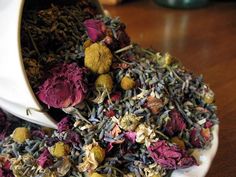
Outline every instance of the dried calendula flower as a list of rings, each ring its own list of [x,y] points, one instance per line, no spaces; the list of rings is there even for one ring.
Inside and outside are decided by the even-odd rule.
[[[85,66],[95,73],[102,74],[107,73],[110,69],[110,67],[112,63],[112,59],[113,57],[111,52],[110,49],[103,45],[98,43],[95,43],[85,49],[85,57],[84,62]]]
[[[30,132],[28,128],[23,127],[19,127],[15,129],[12,135],[13,140],[18,143],[21,144],[25,142],[27,138],[28,140],[30,137]]]
[[[94,156],[96,160],[99,164],[104,160],[105,156],[105,150],[98,145],[99,146],[95,146],[91,149],[91,153],[95,155]]]
[[[164,66],[167,66],[171,64],[172,62],[172,57],[169,53],[165,53],[164,58]]]
[[[120,117],[119,125],[121,128],[127,131],[134,131],[137,127],[141,118],[142,117],[139,117],[134,114],[125,114],[121,119]]]
[[[129,90],[134,88],[136,84],[136,83],[131,77],[127,76],[126,76],[122,78],[121,83],[121,88],[125,90]]]
[[[176,136],[176,137],[171,138],[171,142],[177,144],[181,149],[185,149],[185,145],[184,141],[180,139],[180,138]]]
[[[68,145],[62,142],[57,142],[54,146],[49,149],[50,152],[53,156],[58,158],[63,157],[69,154],[70,149]]]
[[[214,102],[214,92],[212,90],[208,89],[205,93],[203,98],[205,103],[210,104]]]
[[[158,114],[163,106],[164,106],[163,103],[163,101],[162,100],[152,96],[149,96],[147,99],[147,106],[151,111],[153,114]]]
[[[107,89],[108,92],[112,92],[111,91],[113,87],[113,81],[111,76],[109,75],[111,74],[101,74],[103,75],[99,75],[95,82],[95,85],[97,89],[101,88],[103,89]]]
[[[89,177],[106,177],[106,175],[97,173],[98,172],[94,172],[90,174],[89,173]]]

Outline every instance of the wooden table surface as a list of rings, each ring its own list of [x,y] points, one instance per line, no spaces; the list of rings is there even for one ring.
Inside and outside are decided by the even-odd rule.
[[[203,74],[206,81],[214,91],[216,95],[216,102],[218,106],[218,115],[220,119],[220,133],[219,138],[220,142],[218,151],[207,177],[236,177],[236,88],[236,3],[233,2],[223,3],[218,2],[204,8],[192,10],[178,10],[161,7],[150,0],[140,0],[136,1],[132,1],[128,3],[113,7],[104,7],[109,11],[112,16],[120,16],[121,20],[127,24],[127,30],[132,40],[140,44],[144,47],[150,47],[163,52],[167,51],[181,60],[187,68],[198,74]]]

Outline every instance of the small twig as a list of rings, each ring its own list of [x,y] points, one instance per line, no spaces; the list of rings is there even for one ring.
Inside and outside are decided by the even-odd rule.
[[[27,27],[27,31],[33,46],[35,50],[38,55],[39,57],[40,55],[40,53],[35,42],[34,41],[34,40],[29,29]]]
[[[117,54],[128,50],[133,48],[133,44],[132,44],[130,45],[129,45],[116,51],[115,50],[115,54]]]

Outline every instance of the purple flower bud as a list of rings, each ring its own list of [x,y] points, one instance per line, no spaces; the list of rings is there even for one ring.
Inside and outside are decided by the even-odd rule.
[[[165,126],[165,130],[166,132],[169,136],[173,136],[175,133],[179,133],[183,131],[186,127],[186,125],[181,114],[176,110],[174,109],[175,110],[171,110],[169,114],[170,118],[170,120],[168,120]]]
[[[189,156],[185,150],[179,148],[177,145],[173,144],[168,144],[167,141],[161,140],[159,140],[148,147],[148,150],[150,155],[156,163],[157,163],[161,166],[166,169],[169,169],[186,168],[197,164],[195,159],[191,156]]]
[[[54,68],[51,70],[52,74],[39,88],[38,96],[41,101],[46,104],[50,107],[59,108],[63,108],[71,106],[74,106],[83,101],[84,97],[87,92],[87,87],[85,83],[83,75],[84,75],[84,70],[79,67],[78,67],[76,63],[73,63],[69,64],[65,64],[59,65]]]
[[[104,23],[100,20],[93,19],[89,19],[84,21],[84,25],[88,34],[89,38],[94,42],[95,42],[99,40],[103,37],[104,37],[106,29],[106,27]]]

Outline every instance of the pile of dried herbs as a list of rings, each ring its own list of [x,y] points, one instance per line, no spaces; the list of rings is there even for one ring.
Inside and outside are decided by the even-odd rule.
[[[78,1],[78,5],[66,6],[53,5],[42,10],[29,10],[25,9],[22,24],[22,37],[21,42],[23,59],[28,77],[34,91],[40,101],[56,119],[60,119],[57,130],[38,126],[18,119],[11,115],[0,112],[0,177],[23,177],[52,177],[61,176],[76,177],[85,176],[96,177],[115,176],[138,177],[166,177],[175,169],[184,168],[200,164],[193,155],[194,150],[200,148],[207,148],[210,144],[212,139],[211,128],[218,123],[214,101],[214,94],[204,82],[202,77],[196,76],[188,71],[173,57],[167,53],[161,54],[154,51],[142,48],[136,44],[132,44],[125,30],[125,26],[118,18],[112,19],[106,16],[96,15],[96,10],[86,1]]]

